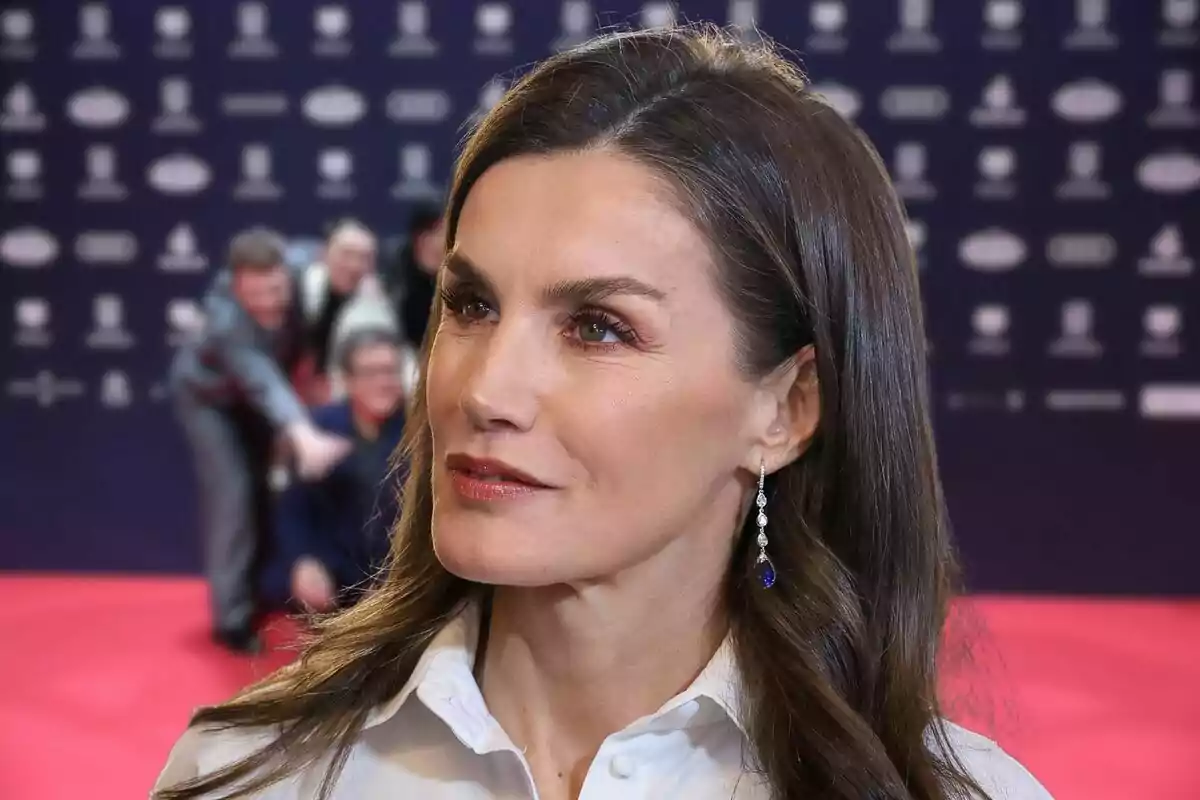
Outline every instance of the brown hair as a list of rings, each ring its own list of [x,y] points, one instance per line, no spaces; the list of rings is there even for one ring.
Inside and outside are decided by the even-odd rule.
[[[936,662],[955,570],[929,422],[923,325],[914,259],[904,233],[903,213],[877,154],[862,134],[811,91],[802,73],[768,44],[747,44],[707,26],[608,35],[543,62],[511,90],[474,131],[458,162],[447,209],[447,242],[452,245],[464,200],[485,170],[509,157],[606,147],[634,158],[673,182],[682,206],[712,243],[725,299],[739,325],[739,363],[747,376],[761,376],[785,363],[807,342],[815,346],[822,419],[805,455],[768,478],[771,554],[781,579],[766,591],[753,578],[754,521],[741,530],[724,586],[737,661],[747,676],[746,725],[755,762],[778,798],[913,798],[923,800],[983,793],[950,749],[936,694]],[[355,608],[320,624],[319,635],[298,661],[226,703],[197,713],[197,726],[269,727],[279,733],[264,749],[220,771],[159,794],[163,800],[184,800],[220,788],[242,796],[316,763],[328,764],[323,790],[330,790],[370,710],[401,690],[431,637],[483,589],[449,574],[436,559],[431,540],[431,436],[423,391],[434,332],[425,334],[421,378],[404,444],[412,463],[388,571],[380,588]]]
[[[255,227],[240,232],[234,236],[230,243],[228,253],[228,264],[235,273],[243,271],[254,272],[264,272],[281,266],[284,262],[285,244],[281,236],[267,228]]]

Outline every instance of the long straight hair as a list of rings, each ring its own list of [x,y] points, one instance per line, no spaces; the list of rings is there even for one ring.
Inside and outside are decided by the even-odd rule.
[[[903,214],[878,155],[858,130],[811,92],[802,73],[769,44],[747,44],[711,25],[609,35],[544,61],[513,88],[473,131],[457,164],[447,210],[447,243],[452,245],[464,201],[480,176],[499,161],[521,155],[608,148],[633,158],[672,182],[681,208],[707,237],[719,267],[719,286],[738,326],[738,362],[746,377],[764,376],[813,343],[822,411],[817,433],[803,456],[767,479],[772,556],[781,579],[767,592],[753,579],[753,522],[741,529],[724,588],[737,661],[746,675],[745,723],[757,768],[781,800],[889,798],[923,800],[984,794],[951,751],[936,694],[936,661],[955,573],[928,415],[924,334],[914,260],[904,232]],[[421,377],[403,447],[411,466],[389,564],[380,587],[358,605],[319,624],[315,639],[297,661],[225,703],[196,713],[193,726],[270,729],[271,743],[232,765],[160,793],[162,800],[197,798],[217,789],[245,797],[302,769],[324,767],[321,797],[327,798],[370,711],[401,691],[431,638],[485,588],[451,575],[437,560],[431,540],[431,435],[423,387],[441,303],[435,300],[432,325],[423,343]]]

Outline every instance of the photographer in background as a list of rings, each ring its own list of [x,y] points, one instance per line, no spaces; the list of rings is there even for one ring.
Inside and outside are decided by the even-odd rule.
[[[351,331],[364,327],[385,328],[399,333],[400,325],[396,310],[388,301],[377,275],[377,243],[375,235],[363,224],[353,219],[342,219],[330,226],[321,260],[313,263],[303,270],[300,281],[301,307],[310,332],[311,360],[304,365],[304,395],[310,405],[321,405],[341,397],[345,389],[337,383],[332,361],[340,343]]]
[[[390,474],[389,460],[399,445],[404,425],[400,343],[396,333],[385,326],[352,331],[338,350],[338,367],[347,388],[347,399],[313,410],[314,425],[354,442],[351,454],[326,476],[316,481],[293,481],[279,499],[276,514],[277,551],[281,559],[269,566],[263,582],[268,601],[280,606],[292,599],[308,610],[325,611],[353,602],[387,556],[391,528],[398,514],[397,494],[404,473]]]
[[[195,339],[180,346],[172,363],[169,381],[176,411],[193,455],[198,486],[205,569],[210,591],[214,640],[235,652],[258,652],[262,647],[256,628],[256,569],[264,549],[259,532],[269,528],[267,477],[277,434],[281,434],[291,449],[298,474],[313,478],[324,475],[351,450],[347,439],[317,430],[287,377],[306,352],[307,334],[296,301],[295,277],[283,262],[284,244],[274,233],[257,227],[238,234],[230,244],[227,268],[218,274],[203,301],[206,323]]]

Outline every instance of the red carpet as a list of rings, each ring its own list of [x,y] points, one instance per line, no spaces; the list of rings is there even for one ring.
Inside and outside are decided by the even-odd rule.
[[[221,698],[291,657],[283,648],[253,662],[225,655],[208,642],[203,586],[191,579],[105,579],[1,577],[0,587],[0,798],[11,800],[127,800],[144,796],[193,706]],[[1200,791],[1200,602],[1151,602],[976,598],[966,606],[967,629],[973,638],[971,666],[950,670],[945,687],[955,718],[994,737],[1033,771],[1059,800],[1196,800]],[[285,646],[292,632],[281,622],[268,637],[276,648]]]

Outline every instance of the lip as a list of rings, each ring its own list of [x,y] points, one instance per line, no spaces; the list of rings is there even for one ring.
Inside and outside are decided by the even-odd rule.
[[[446,463],[454,488],[464,498],[472,500],[494,500],[511,499],[554,488],[518,468],[499,460],[478,458],[458,453],[447,456]]]

